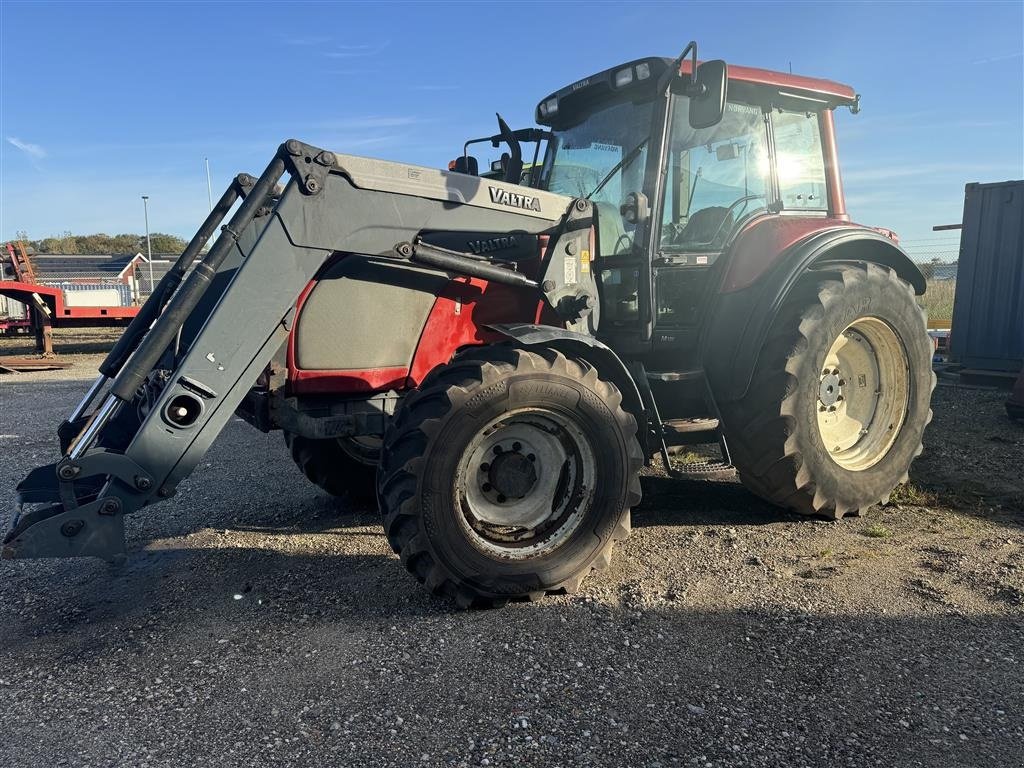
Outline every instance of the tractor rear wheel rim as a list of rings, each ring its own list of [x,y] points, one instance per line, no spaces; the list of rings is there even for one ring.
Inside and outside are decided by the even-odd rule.
[[[891,326],[880,318],[863,316],[847,326],[833,342],[826,356],[816,387],[817,424],[821,440],[833,461],[849,471],[864,471],[881,461],[893,446],[907,416],[910,384],[908,355],[905,346]]]
[[[552,551],[567,541],[579,525],[593,498],[596,470],[595,455],[586,436],[568,415],[545,409],[524,409],[503,415],[480,430],[469,443],[461,456],[455,478],[455,494],[459,523],[472,544],[486,553],[513,560],[536,557]]]

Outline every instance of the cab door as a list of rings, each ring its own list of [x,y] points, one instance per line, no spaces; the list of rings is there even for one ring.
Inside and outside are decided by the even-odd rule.
[[[655,348],[695,343],[706,297],[714,289],[710,281],[715,264],[736,233],[750,218],[774,211],[776,196],[771,184],[767,110],[757,105],[729,102],[721,122],[707,129],[691,129],[688,118],[688,98],[675,94],[664,151],[664,191],[654,216],[654,294],[653,311]]]

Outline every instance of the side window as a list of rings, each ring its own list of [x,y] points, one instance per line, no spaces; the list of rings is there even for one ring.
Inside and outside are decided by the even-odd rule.
[[[661,247],[668,251],[720,251],[742,221],[767,207],[768,161],[764,115],[760,107],[730,102],[721,123],[706,129],[695,130],[688,125],[688,100],[677,96],[669,140],[669,166],[662,218]]]
[[[784,210],[823,210],[827,208],[826,184],[822,149],[820,139],[819,114],[813,113],[775,111],[772,116],[780,197]]]

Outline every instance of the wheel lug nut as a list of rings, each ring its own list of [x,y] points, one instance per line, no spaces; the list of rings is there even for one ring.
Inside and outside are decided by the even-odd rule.
[[[531,453],[527,455],[528,460],[532,462],[536,461],[536,456]]]
[[[489,483],[483,483],[481,487],[481,489],[485,492],[489,492],[492,488],[491,484]]]
[[[840,387],[847,385],[844,379],[840,379],[838,383]]]
[[[498,503],[503,503],[507,500],[506,496],[502,494],[497,494],[497,499]]]
[[[503,451],[502,447],[499,445],[495,445],[492,451],[496,454],[501,454]]]
[[[490,469],[490,464],[489,464],[485,462],[480,465],[480,470],[484,472],[488,472]]]
[[[517,451],[516,452],[520,451],[522,447],[521,443],[517,441],[513,443],[512,447],[513,451]]]

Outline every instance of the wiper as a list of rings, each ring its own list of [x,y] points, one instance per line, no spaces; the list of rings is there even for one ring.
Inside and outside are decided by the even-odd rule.
[[[646,137],[628,153],[609,171],[592,192],[587,195],[585,199],[589,200],[600,191],[616,174],[636,157],[648,142],[649,137]]]

